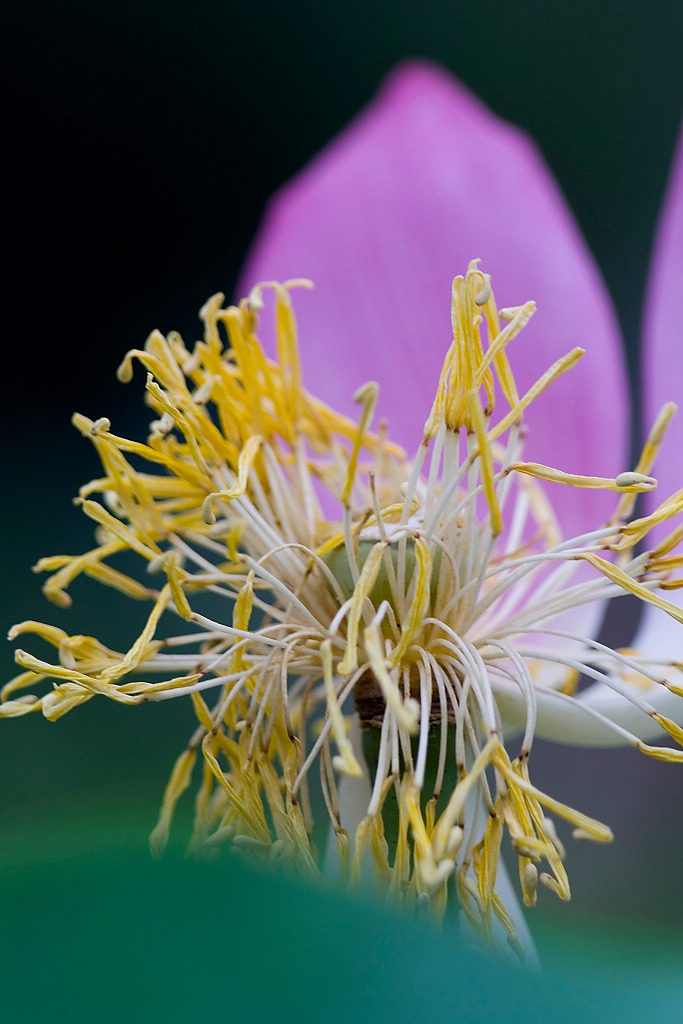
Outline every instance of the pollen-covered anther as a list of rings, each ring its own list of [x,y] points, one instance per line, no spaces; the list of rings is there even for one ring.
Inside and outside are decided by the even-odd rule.
[[[163,438],[167,436],[174,427],[174,421],[170,414],[164,412],[160,418],[152,421],[150,424],[150,433],[152,438],[156,437]]]
[[[534,863],[530,862],[524,865],[521,879],[523,888],[524,902],[527,907],[535,906],[537,901],[537,889],[539,877],[538,869]]]
[[[272,864],[287,858],[287,847],[285,843],[282,839],[276,839],[270,847],[268,854],[269,862]]]
[[[577,841],[593,840],[594,836],[589,832],[581,828],[577,828],[572,831],[572,838]]]
[[[480,307],[485,305],[488,301],[492,294],[492,291],[490,279],[490,275],[484,275],[484,283],[475,296],[475,304]]]
[[[512,845],[515,852],[518,856],[535,860],[554,855],[555,851],[553,845],[535,836],[525,835],[512,838]]]
[[[330,718],[332,731],[340,753],[334,757],[333,762],[335,768],[344,774],[353,778],[361,778],[363,773],[346,734],[346,726],[339,703],[338,695],[335,689],[333,675],[331,642],[328,638],[320,645],[327,703],[327,712]]]
[[[615,483],[617,488],[627,490],[633,489],[639,491],[654,490],[657,486],[657,480],[641,473],[635,472],[624,472],[615,477]]]
[[[483,911],[481,899],[481,895],[479,891],[479,887],[477,882],[473,877],[466,875],[462,881],[462,887],[472,901],[473,907],[469,909],[475,908],[478,915],[483,917]]]
[[[59,660],[62,667],[73,670],[77,670],[77,661],[74,655],[74,638],[65,638],[59,645],[58,650]]]
[[[426,895],[431,895],[441,888],[451,875],[455,869],[456,865],[454,859],[444,858],[436,864],[432,864],[421,862],[418,869],[419,873],[420,886]]]
[[[236,850],[256,851],[268,854],[272,844],[269,842],[260,840],[253,836],[246,834],[235,834],[231,843]]]
[[[355,479],[358,457],[373,418],[378,398],[379,388],[376,382],[367,382],[356,391],[353,397],[355,402],[363,406],[362,412],[354,439],[345,481],[340,496],[343,505],[348,505],[351,497]]]
[[[546,888],[550,890],[562,900],[566,902],[570,899],[570,893],[568,889],[561,885],[553,876],[546,872],[541,872],[538,877],[539,882]]]
[[[96,436],[99,434],[107,432],[111,429],[111,421],[105,417],[100,417],[91,424],[89,432],[92,436]]]
[[[232,825],[226,825],[219,828],[213,833],[205,838],[202,845],[207,848],[219,846],[232,840],[236,834],[236,827]]]
[[[370,661],[370,665],[388,708],[393,712],[399,725],[411,734],[417,733],[419,725],[421,707],[419,702],[411,697],[404,697],[401,693],[397,684],[390,674],[383,654],[381,634],[377,626],[371,625],[364,630],[364,643]]]
[[[543,831],[548,839],[556,849],[558,856],[562,859],[564,859],[566,855],[565,849],[558,836],[555,825],[552,819],[544,817],[542,821],[542,825]]]
[[[204,498],[201,508],[202,521],[209,526],[215,526],[217,519],[212,507],[216,494],[210,494]]]
[[[210,400],[212,392],[219,378],[217,378],[210,376],[196,389],[192,396],[192,400],[198,405],[204,405]]]
[[[164,551],[147,563],[146,570],[147,574],[154,575],[163,572],[167,564],[172,553],[167,551]]]
[[[454,826],[449,835],[444,850],[444,858],[455,858],[461,847],[465,837],[464,829],[460,826]]]

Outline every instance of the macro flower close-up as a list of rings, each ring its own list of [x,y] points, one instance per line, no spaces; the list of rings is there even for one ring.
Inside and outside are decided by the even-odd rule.
[[[124,425],[76,414],[73,425],[95,446],[102,474],[82,487],[77,503],[95,526],[95,545],[83,554],[44,557],[45,596],[67,608],[70,584],[81,574],[150,606],[145,625],[126,649],[32,619],[12,627],[11,640],[42,639],[54,654],[15,653],[22,672],[2,690],[1,718],[40,712],[52,722],[98,695],[131,706],[175,699],[192,701],[197,723],[171,773],[150,846],[162,855],[180,796],[192,786],[195,804],[190,850],[214,858],[226,851],[354,888],[372,876],[378,894],[394,903],[427,908],[436,921],[460,912],[487,944],[525,950],[513,891],[531,908],[541,886],[567,901],[566,841],[611,842],[611,827],[555,797],[533,771],[535,737],[578,748],[623,746],[660,761],[683,762],[683,613],[675,599],[682,565],[683,468],[672,435],[680,369],[671,374],[667,296],[679,254],[680,189],[672,189],[646,322],[647,395],[644,443],[629,465],[630,404],[621,339],[600,274],[551,175],[527,136],[496,118],[458,83],[432,64],[411,63],[394,70],[371,105],[272,201],[243,272],[236,303],[217,293],[201,308],[202,339],[194,344],[158,331],[124,357],[117,376],[131,387],[136,363],[144,367],[150,424],[146,440],[127,439]],[[597,639],[608,601],[630,597],[643,606],[642,626],[628,648]],[[514,854],[519,876],[508,885],[501,850]]]

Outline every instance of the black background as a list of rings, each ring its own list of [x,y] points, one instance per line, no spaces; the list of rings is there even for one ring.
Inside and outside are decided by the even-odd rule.
[[[27,617],[46,618],[76,631],[105,633],[113,646],[131,631],[126,601],[107,596],[105,611],[95,590],[73,588],[81,607],[70,615],[47,605],[29,568],[42,554],[85,549],[91,530],[69,503],[81,483],[98,472],[92,452],[68,424],[72,411],[115,419],[125,433],[143,436],[147,416],[140,402],[141,381],[123,388],[114,377],[121,355],[155,327],[195,337],[196,311],[218,289],[230,294],[267,197],[332,137],[372,95],[384,73],[405,56],[424,55],[447,65],[496,111],[533,135],[557,177],[599,262],[619,313],[637,394],[637,348],[642,300],[653,233],[683,106],[683,9],[679,3],[507,3],[484,0],[476,4],[377,0],[362,4],[163,2],[159,1],[27,3],[3,7],[3,128],[5,293],[2,308],[2,626]],[[3,859],[48,859],[87,843],[144,844],[168,770],[192,728],[192,709],[173,702],[129,712],[101,700],[52,725],[33,717],[2,724],[0,783]],[[649,763],[635,754],[558,751],[540,745],[534,775],[542,786],[615,826],[617,842],[610,850],[571,846],[568,863],[576,897],[573,912],[673,919],[683,908],[683,897],[667,866],[681,850],[674,826],[683,790],[682,769]],[[4,678],[14,673],[9,645],[1,661]]]

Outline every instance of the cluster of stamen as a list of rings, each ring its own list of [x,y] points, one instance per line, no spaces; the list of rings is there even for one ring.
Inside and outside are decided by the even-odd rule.
[[[97,640],[32,621],[14,627],[11,637],[33,632],[58,650],[55,663],[17,651],[23,672],[3,689],[2,717],[40,710],[51,721],[99,693],[127,705],[190,695],[199,722],[169,781],[152,844],[159,853],[166,842],[176,802],[189,784],[199,747],[204,755],[192,843],[195,852],[231,847],[318,873],[310,773],[316,764],[344,878],[359,879],[367,849],[380,887],[395,899],[427,902],[441,915],[454,888],[464,913],[487,935],[495,917],[513,938],[515,927],[495,888],[504,830],[517,854],[524,902],[535,903],[538,882],[568,899],[563,847],[549,814],[570,823],[576,837],[608,842],[610,830],[541,792],[530,782],[528,765],[540,702],[562,712],[575,704],[579,675],[604,683],[631,701],[680,745],[683,733],[629,683],[634,676],[676,691],[659,669],[635,652],[617,652],[561,627],[570,609],[630,592],[681,621],[681,612],[656,591],[681,585],[672,575],[683,563],[673,551],[683,536],[680,526],[651,552],[633,553],[648,531],[683,510],[683,490],[664,501],[652,515],[631,521],[636,493],[655,487],[649,473],[674,406],[664,407],[634,471],[612,478],[582,477],[523,460],[523,413],[534,399],[583,355],[577,348],[558,361],[520,398],[506,350],[534,313],[533,302],[498,313],[489,281],[475,263],[452,284],[452,339],[415,459],[388,441],[386,425],[371,433],[378,386],[368,383],[355,395],[363,410],[355,424],[303,390],[290,290],[307,282],[261,285],[241,305],[224,308],[220,294],[202,308],[205,336],[190,352],[178,335],[151,334],[144,349],[127,354],[118,376],[129,381],[134,357],[147,369],[147,400],[157,414],[146,445],[113,434],[109,421],[74,416],[74,424],[96,447],[105,475],[81,488],[79,503],[96,525],[96,546],[84,555],[44,558],[37,568],[52,572],[44,590],[59,605],[69,604],[68,586],[81,574],[154,605],[144,628],[126,653],[113,652]],[[541,481],[567,486],[607,488],[621,493],[613,518],[602,528],[562,541]],[[264,287],[274,290],[277,359],[266,358],[256,334]],[[370,790],[357,822],[342,820],[338,785],[361,787],[366,760]],[[668,746],[652,747],[590,708],[582,710],[652,757],[680,762],[683,752]],[[136,578],[115,567],[117,555],[133,551],[147,571]],[[365,759],[348,733],[354,708],[365,734]],[[522,731],[514,758],[505,749],[509,724]],[[184,624],[176,635],[158,629],[166,612]],[[54,686],[42,695],[19,695],[48,679]],[[587,563],[594,571],[590,578],[575,571]],[[496,398],[507,407],[496,419]]]

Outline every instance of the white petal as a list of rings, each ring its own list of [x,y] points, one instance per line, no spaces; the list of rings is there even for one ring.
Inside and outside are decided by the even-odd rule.
[[[594,683],[575,698],[548,690],[536,690],[537,710],[536,735],[554,742],[585,747],[612,747],[629,745],[629,738],[621,730],[646,742],[663,742],[668,738],[659,726],[643,711],[602,683]],[[653,683],[651,687],[634,686],[633,691],[638,697],[647,701],[655,710],[683,726],[683,699],[673,694],[665,687]],[[497,704],[504,724],[523,730],[526,717],[526,709],[523,697],[516,687],[492,683]],[[683,679],[679,673],[679,685],[683,685]]]

